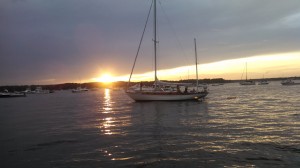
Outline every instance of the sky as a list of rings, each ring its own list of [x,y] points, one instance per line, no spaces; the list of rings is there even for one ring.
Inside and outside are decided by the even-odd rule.
[[[0,0],[0,85],[33,84],[52,84],[70,82],[80,82],[99,81],[103,75],[110,74],[114,80],[127,80],[131,70],[148,12],[151,4],[151,0],[20,0]],[[158,0],[158,58],[159,78],[171,80],[195,78],[194,62],[194,48],[193,39],[197,38],[197,47],[200,78],[211,78],[240,79],[247,61],[249,78],[300,76],[300,0],[243,0]],[[152,16],[151,14],[134,73],[133,80],[153,80],[153,69],[154,65],[153,50],[153,43]]]

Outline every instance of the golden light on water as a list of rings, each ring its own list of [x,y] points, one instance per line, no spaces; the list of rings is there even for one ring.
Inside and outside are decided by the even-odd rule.
[[[112,111],[111,105],[110,90],[111,89],[105,89],[104,96],[103,110],[104,112],[102,113],[110,113],[111,109]]]
[[[111,128],[115,126],[114,124],[113,126],[114,120],[112,117],[105,117],[107,118],[103,118],[102,125],[100,128],[103,128],[104,134],[108,135],[112,135],[114,133],[111,130]],[[111,103],[110,90],[109,89],[105,89],[104,92],[104,97],[103,108],[103,112],[104,114],[108,114],[111,113],[112,110]]]
[[[104,119],[103,128],[104,126],[104,134],[108,135],[112,135],[114,133],[109,129],[116,126],[112,124],[114,123],[114,122],[113,118],[109,117],[108,117]]]

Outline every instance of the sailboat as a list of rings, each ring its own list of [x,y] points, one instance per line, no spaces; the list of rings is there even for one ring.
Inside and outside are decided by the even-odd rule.
[[[269,80],[268,82],[264,77],[264,74],[262,80],[258,81],[258,85],[268,85],[269,84]]]
[[[262,80],[258,82],[258,85],[268,85],[270,83],[266,80]]]
[[[281,82],[282,85],[300,85],[300,82],[296,82],[292,79],[291,78],[287,79]]]
[[[251,80],[248,80],[247,75],[247,62],[246,65],[246,80],[245,81],[241,81],[240,84],[241,85],[255,85],[256,84],[255,81]]]
[[[154,40],[153,38],[154,46],[154,77],[155,81],[152,87],[146,87],[141,84],[129,87],[130,82],[133,72],[138,54],[142,39],[141,39],[132,69],[126,90],[126,94],[131,98],[136,101],[171,101],[192,100],[196,100],[205,98],[208,94],[207,87],[199,88],[198,79],[197,55],[196,40],[194,38],[195,47],[196,69],[196,73],[197,81],[196,85],[189,83],[172,83],[160,81],[157,76],[157,33],[156,28],[157,30],[156,11],[156,0],[153,0],[150,9],[144,30],[144,33],[146,27],[150,12],[153,4],[154,24],[153,26],[154,30]],[[142,37],[143,39],[143,34]]]

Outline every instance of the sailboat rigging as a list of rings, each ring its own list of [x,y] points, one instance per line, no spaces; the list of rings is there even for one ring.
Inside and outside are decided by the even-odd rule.
[[[248,80],[247,72],[248,74],[247,69],[247,61],[246,63],[246,80],[245,81],[241,81],[240,84],[241,85],[255,85],[256,84],[255,81],[252,80]]]
[[[263,78],[259,81],[258,80],[258,85],[268,85],[269,83],[265,78],[263,74]]]
[[[131,98],[136,101],[152,101],[159,100],[157,101],[188,100],[195,100],[204,98],[208,95],[207,87],[202,87],[202,90],[199,90],[198,81],[197,53],[196,39],[194,39],[195,46],[196,70],[196,75],[197,81],[196,85],[189,83],[175,83],[163,82],[158,79],[157,74],[157,30],[156,0],[153,0],[150,8],[144,29],[141,40],[139,44],[138,50],[131,72],[126,90],[126,94]],[[143,87],[142,83],[138,86],[129,87],[133,71],[137,58],[141,44],[145,31],[148,21],[149,17],[152,7],[153,4],[153,12],[154,20],[153,24],[154,34],[153,44],[154,54],[154,82],[153,87]],[[181,89],[184,88],[184,91]]]

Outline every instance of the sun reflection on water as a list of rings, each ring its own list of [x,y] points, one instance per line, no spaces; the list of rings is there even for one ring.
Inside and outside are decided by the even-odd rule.
[[[113,133],[111,130],[111,128],[117,126],[112,123],[114,123],[114,119],[112,117],[108,117],[103,119],[104,121],[103,126],[104,130],[104,134],[108,135],[112,135]]]
[[[102,101],[100,110],[101,116],[102,117],[98,119],[99,123],[99,127],[102,133],[106,135],[124,134],[124,132],[122,131],[124,127],[128,126],[130,123],[129,121],[130,117],[128,116],[120,116],[121,113],[126,112],[126,110],[124,110],[124,106],[118,106],[115,102],[118,97],[113,97],[114,94],[112,90],[108,89],[105,89],[103,93]]]
[[[104,137],[105,141],[108,141],[116,138],[114,137],[124,136],[128,135],[128,127],[130,127],[132,123],[131,120],[132,109],[131,104],[127,104],[128,100],[119,95],[124,93],[109,89],[102,89],[100,95],[101,95],[99,104],[98,105],[98,112],[97,125],[99,136]],[[115,145],[111,146],[103,146],[96,150],[104,157],[111,160],[120,161],[129,160],[135,157],[131,156],[126,155],[127,150],[122,150],[119,145]]]
[[[105,89],[104,94],[103,111],[104,114],[108,114],[111,113],[112,109],[111,98],[110,91],[109,89]],[[113,125],[114,120],[113,119],[112,117],[107,117],[101,120],[103,121],[102,126],[104,133],[104,134],[108,135],[112,135],[113,134],[111,130],[111,128],[115,126],[116,125]]]
[[[102,113],[110,113],[112,109],[111,106],[112,106],[111,102],[110,89],[105,89],[104,96],[104,104],[103,108],[104,112]]]

